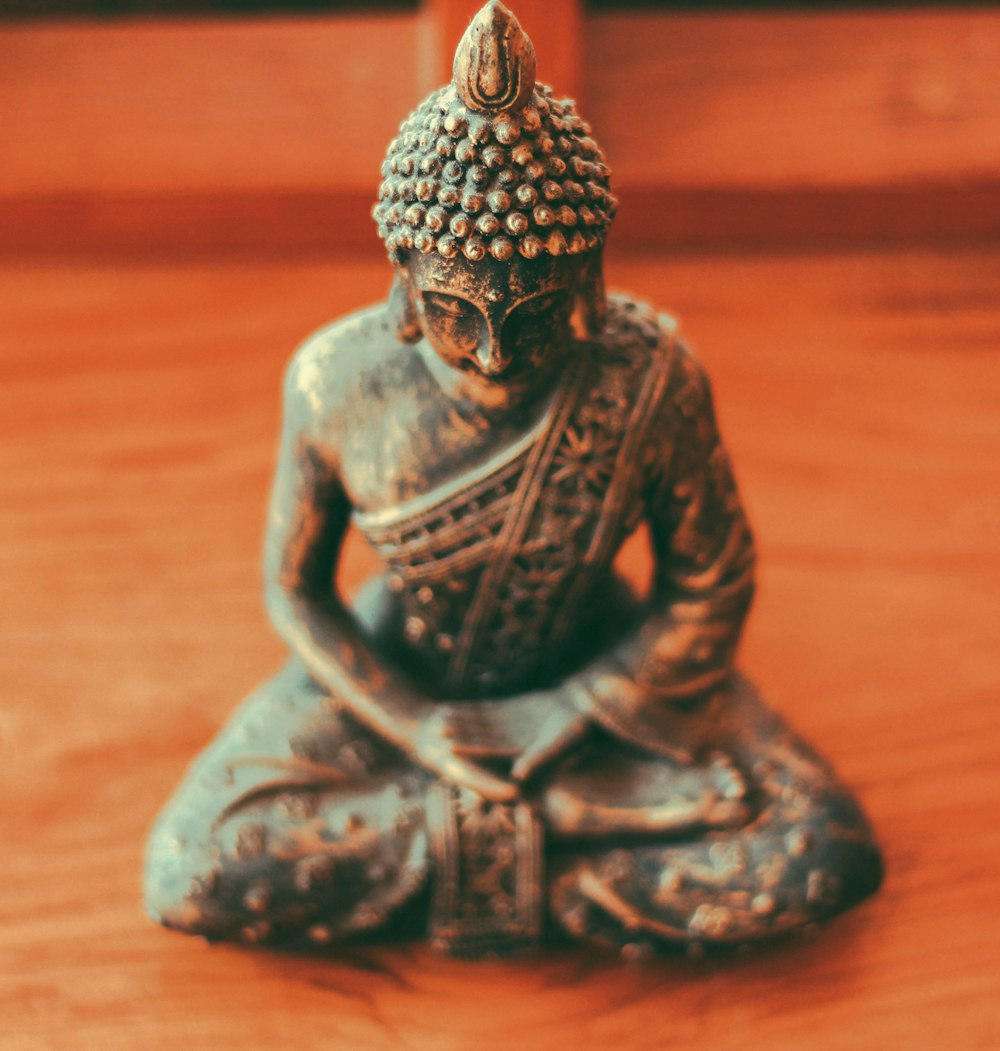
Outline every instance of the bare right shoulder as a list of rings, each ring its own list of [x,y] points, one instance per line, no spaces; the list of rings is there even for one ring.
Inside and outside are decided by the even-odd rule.
[[[373,388],[384,389],[388,375],[412,368],[413,349],[397,340],[385,303],[379,303],[337,320],[316,331],[301,344],[292,357],[285,375],[284,406],[286,423],[324,443],[341,446],[345,429],[357,419],[359,406],[371,401]]]

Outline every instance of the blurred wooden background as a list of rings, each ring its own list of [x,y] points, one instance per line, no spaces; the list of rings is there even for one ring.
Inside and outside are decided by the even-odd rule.
[[[665,15],[647,11],[580,14],[576,0],[527,0],[518,9],[539,45],[539,75],[567,94],[576,94],[610,160],[622,201],[614,242],[628,248],[742,246],[924,239],[983,242],[1000,235],[1000,16],[990,10]],[[424,12],[329,18],[8,23],[0,36],[0,250],[136,251],[246,247],[254,250],[379,251],[368,213],[384,148],[400,121],[426,92],[448,76],[454,46],[474,1],[432,0]]]
[[[434,0],[422,13],[296,18],[0,22],[0,677],[8,697],[0,709],[0,1046],[4,1049],[498,1049],[929,1049],[999,1048],[1000,677],[1000,15],[988,9],[692,15],[584,11],[560,2],[537,31],[542,76],[576,88],[614,167],[623,202],[608,261],[610,281],[677,311],[715,379],[721,418],[762,547],[761,587],[741,663],[860,793],[886,848],[889,877],[881,895],[812,938],[721,961],[670,961],[637,967],[575,951],[523,962],[470,965],[433,958],[420,946],[368,949],[324,960],[209,946],[159,930],[142,916],[137,885],[145,830],[186,764],[240,699],[283,659],[260,603],[259,553],[283,363],[309,330],[384,293],[388,273],[368,216],[380,155],[395,126],[448,63],[438,46],[466,16],[455,3]],[[371,556],[355,546],[348,584],[371,569]],[[525,21],[546,17],[541,4],[523,4]],[[558,25],[581,43],[560,51]]]

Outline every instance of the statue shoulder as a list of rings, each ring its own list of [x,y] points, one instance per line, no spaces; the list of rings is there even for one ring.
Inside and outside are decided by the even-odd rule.
[[[644,301],[622,293],[613,293],[608,297],[606,322],[600,340],[605,359],[630,359],[637,367],[652,365],[664,355],[669,354],[682,344],[678,332],[679,325],[675,318]]]
[[[682,336],[678,321],[672,316],[641,300],[622,294],[612,294],[608,299],[607,322],[600,338],[601,354],[606,369],[623,367],[633,375],[639,384],[655,376],[658,393],[653,414],[668,428],[683,426],[685,421],[712,416],[711,384],[704,366]]]
[[[413,355],[412,347],[399,343],[390,322],[385,303],[379,303],[332,322],[313,333],[297,349],[290,360],[285,377],[285,410],[325,430],[334,422],[351,416],[344,411],[352,406],[356,408],[369,393],[373,378],[404,366]]]

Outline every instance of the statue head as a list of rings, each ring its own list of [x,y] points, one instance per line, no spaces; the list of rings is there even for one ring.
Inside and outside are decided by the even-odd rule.
[[[457,47],[452,83],[432,93],[403,123],[387,151],[374,219],[396,270],[391,302],[401,340],[416,341],[422,334],[447,363],[500,379],[537,365],[553,341],[569,341],[571,322],[580,338],[596,334],[603,322],[605,302],[600,255],[617,203],[611,191],[605,158],[570,100],[555,99],[549,86],[535,82],[535,50],[513,15],[496,0],[490,0],[474,19]]]

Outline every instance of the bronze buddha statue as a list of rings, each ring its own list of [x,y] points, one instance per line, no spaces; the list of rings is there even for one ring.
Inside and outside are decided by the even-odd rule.
[[[503,952],[566,936],[637,950],[673,945],[731,944],[771,937],[832,915],[871,893],[881,881],[880,856],[863,813],[824,762],[767,708],[731,665],[753,589],[754,546],[713,415],[708,379],[667,316],[625,296],[605,294],[601,252],[616,206],[604,157],[573,105],[535,81],[534,49],[509,11],[491,0],[471,24],[456,53],[454,80],[409,115],[389,149],[374,215],[395,272],[389,300],[318,331],[297,352],[286,375],[284,428],[269,520],[265,580],[269,614],[292,653],[287,667],[251,697],[194,766],[151,834],[146,879],[147,907],[163,924],[186,932],[261,943],[331,942],[374,930],[426,930],[436,948],[464,956]],[[342,541],[352,522],[382,558],[386,569],[349,607],[334,585]],[[648,526],[655,568],[649,596],[637,597],[614,575],[615,554],[642,522]]]

